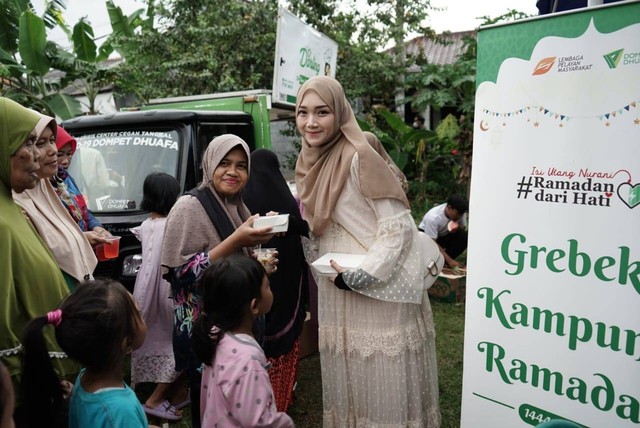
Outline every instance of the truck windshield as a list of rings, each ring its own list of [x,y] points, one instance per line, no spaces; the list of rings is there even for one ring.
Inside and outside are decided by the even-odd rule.
[[[174,129],[156,129],[152,131],[144,130],[134,130],[94,133],[77,136],[77,149],[72,159],[69,172],[82,192],[90,210],[98,212],[130,211],[139,210],[143,194],[143,181],[150,172],[163,172],[176,176],[179,156],[179,133]]]

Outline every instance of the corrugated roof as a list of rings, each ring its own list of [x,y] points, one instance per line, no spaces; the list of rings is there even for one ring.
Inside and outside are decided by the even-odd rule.
[[[464,44],[463,37],[476,37],[477,33],[475,30],[464,31],[439,35],[439,37],[447,41],[446,43],[440,43],[432,39],[425,36],[421,36],[405,42],[405,47],[407,56],[418,56],[421,52],[429,63],[439,65],[451,64],[455,62],[459,56],[463,53]],[[418,71],[420,67],[412,66],[409,71]]]

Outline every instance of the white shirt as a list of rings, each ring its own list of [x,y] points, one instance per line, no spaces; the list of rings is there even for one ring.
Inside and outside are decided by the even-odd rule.
[[[449,233],[448,227],[447,227],[450,220],[445,216],[445,209],[448,203],[444,203],[429,210],[424,216],[418,227],[421,230],[434,240]],[[463,228],[467,226],[466,217],[466,213],[464,213],[458,222],[459,226]]]

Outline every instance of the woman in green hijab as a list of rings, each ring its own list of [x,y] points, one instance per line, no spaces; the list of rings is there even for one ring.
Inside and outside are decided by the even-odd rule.
[[[21,374],[22,330],[28,321],[55,309],[64,296],[68,293],[68,288],[59,268],[48,250],[12,199],[12,190],[18,193],[36,186],[40,155],[35,146],[35,136],[34,129],[40,118],[38,114],[6,98],[0,97],[0,214],[0,299],[0,360],[9,370],[16,393],[16,422],[19,426],[22,411],[26,411],[26,405],[22,409],[20,385]],[[76,365],[67,359],[54,340],[54,331],[52,327],[45,335],[52,362],[60,377],[65,377],[77,371]]]

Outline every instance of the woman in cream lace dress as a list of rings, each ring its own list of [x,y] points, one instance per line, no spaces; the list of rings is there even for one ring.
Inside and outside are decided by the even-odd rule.
[[[436,427],[440,425],[434,324],[426,290],[442,266],[438,251],[428,239],[417,231],[405,194],[384,160],[370,147],[358,125],[340,84],[332,78],[317,76],[307,81],[298,91],[295,122],[302,137],[302,149],[296,165],[296,184],[312,233],[307,259],[311,261],[328,252],[366,254],[365,260],[358,269],[346,270],[334,261],[331,266],[336,270],[337,277],[318,276],[319,336],[323,389],[324,427]]]

